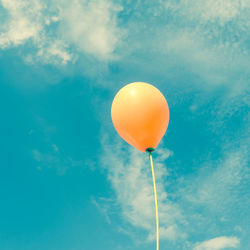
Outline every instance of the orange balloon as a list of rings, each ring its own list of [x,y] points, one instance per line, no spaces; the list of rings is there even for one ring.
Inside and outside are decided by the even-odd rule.
[[[118,91],[112,103],[111,114],[113,124],[119,135],[127,142],[139,150],[145,152],[149,148],[156,148],[167,129],[169,121],[169,110],[167,102],[162,93],[155,87],[150,84],[142,82],[135,82],[127,85]]]

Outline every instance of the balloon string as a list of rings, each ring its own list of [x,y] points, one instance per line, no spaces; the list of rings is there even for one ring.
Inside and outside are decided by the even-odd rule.
[[[150,154],[150,160],[151,164],[152,174],[154,189],[155,204],[156,218],[156,246],[157,250],[159,250],[159,227],[158,210],[157,197],[157,193],[155,179],[154,169],[152,156],[151,152],[149,152]]]

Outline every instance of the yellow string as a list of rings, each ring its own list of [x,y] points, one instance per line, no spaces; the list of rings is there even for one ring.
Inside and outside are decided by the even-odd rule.
[[[151,152],[150,153],[150,160],[151,164],[152,174],[154,189],[155,204],[156,216],[156,235],[157,237],[156,242],[156,246],[157,250],[159,250],[159,225],[158,212],[157,195],[156,187],[155,178],[154,169],[152,157]]]

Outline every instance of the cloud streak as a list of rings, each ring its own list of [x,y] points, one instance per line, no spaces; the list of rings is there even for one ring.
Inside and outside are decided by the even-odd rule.
[[[151,171],[147,155],[132,149],[127,150],[123,144],[117,143],[113,146],[111,151],[107,145],[107,141],[103,142],[104,148],[104,153],[101,160],[108,172],[108,178],[116,195],[117,202],[121,209],[123,218],[133,226],[146,230],[148,233],[148,240],[151,241],[155,239],[155,218],[154,197],[152,183]],[[182,238],[186,236],[179,226],[185,222],[178,206],[169,200],[165,190],[166,180],[168,174],[165,161],[172,155],[172,152],[165,148],[158,151],[157,157],[155,158],[156,170],[156,177],[159,207],[160,227],[160,231],[161,239],[166,239],[174,241],[178,238]]]
[[[194,248],[194,250],[218,250],[228,248],[236,248],[239,246],[240,242],[240,240],[236,237],[230,237],[222,236],[220,237],[214,238],[197,244]]]
[[[33,159],[37,162],[37,168],[40,172],[41,171],[48,168],[55,169],[58,175],[64,175],[68,168],[83,166],[82,161],[77,161],[68,156],[66,156],[60,152],[58,146],[52,143],[51,147],[51,151],[49,152],[43,153],[36,149],[32,150]]]

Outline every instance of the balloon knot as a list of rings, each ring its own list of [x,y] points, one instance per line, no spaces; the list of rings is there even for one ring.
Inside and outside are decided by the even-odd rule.
[[[147,150],[145,151],[150,153],[154,151],[155,149],[151,147],[150,147],[146,149]]]

